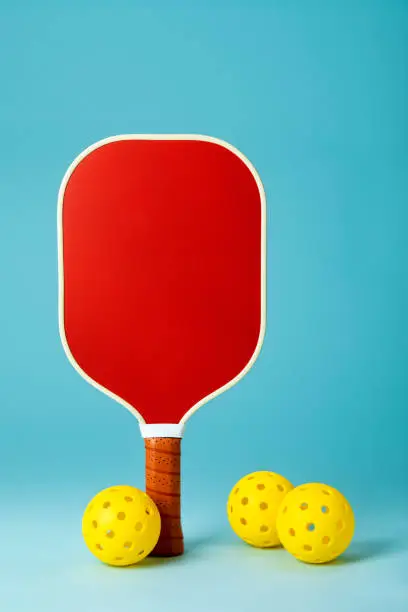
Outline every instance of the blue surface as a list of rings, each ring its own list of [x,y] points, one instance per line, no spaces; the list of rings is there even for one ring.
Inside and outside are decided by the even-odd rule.
[[[255,609],[367,611],[408,609],[408,568],[407,333],[406,328],[407,296],[408,157],[406,60],[407,56],[408,4],[401,0],[287,1],[109,2],[67,2],[61,5],[39,2],[1,2],[1,127],[0,236],[1,294],[0,516],[3,534],[0,567],[0,608],[6,612],[84,610],[113,610],[121,605],[156,610],[251,611]],[[56,203],[58,187],[68,165],[83,148],[105,136],[126,133],[206,133],[229,141],[247,155],[260,172],[268,197],[268,325],[264,348],[254,369],[241,383],[200,410],[189,423],[184,442],[184,523],[188,552],[181,560],[151,561],[133,569],[119,570],[103,567],[87,553],[80,536],[81,514],[89,498],[104,486],[123,482],[143,487],[144,453],[136,422],[129,413],[86,384],[68,364],[59,342],[57,323]],[[281,472],[295,483],[320,480],[341,489],[356,509],[356,538],[345,558],[327,567],[302,566],[283,551],[257,551],[240,544],[228,528],[224,508],[229,489],[242,474],[262,468]]]

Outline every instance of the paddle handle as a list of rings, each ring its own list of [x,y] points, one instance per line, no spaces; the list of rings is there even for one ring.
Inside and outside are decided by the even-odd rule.
[[[183,554],[184,550],[183,534],[181,524],[181,507],[180,502],[181,484],[180,471],[181,449],[181,438],[152,437],[154,438],[145,438],[146,460],[146,493],[155,501],[161,516],[161,533],[157,544],[152,553],[153,556],[175,556]]]

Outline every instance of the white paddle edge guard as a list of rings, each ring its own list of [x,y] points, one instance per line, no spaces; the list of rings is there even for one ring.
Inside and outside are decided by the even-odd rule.
[[[160,424],[147,424],[139,423],[141,434],[143,438],[182,438],[184,431],[184,424],[166,424],[168,423]]]
[[[209,142],[225,148],[237,156],[248,168],[255,180],[259,191],[261,206],[261,320],[258,341],[253,354],[243,369],[230,381],[198,402],[187,411],[178,425],[181,432],[185,423],[199,408],[211,400],[234,386],[247,374],[254,364],[260,353],[265,335],[266,325],[266,195],[259,175],[252,163],[237,149],[225,141],[210,136],[190,134],[128,134],[109,137],[96,142],[87,148],[75,158],[64,175],[58,194],[57,232],[58,240],[58,298],[59,332],[63,348],[69,361],[76,371],[91,385],[126,408],[138,419],[142,432],[143,437],[153,437],[149,432],[149,436],[145,435],[146,427],[160,428],[161,433],[156,437],[182,437],[178,435],[164,435],[163,431],[175,431],[175,425],[168,424],[148,425],[143,417],[136,408],[94,380],[79,366],[71,352],[66,338],[64,320],[64,275],[63,252],[63,231],[62,224],[63,202],[66,187],[71,176],[75,169],[86,156],[95,150],[109,143],[126,140],[191,140]]]

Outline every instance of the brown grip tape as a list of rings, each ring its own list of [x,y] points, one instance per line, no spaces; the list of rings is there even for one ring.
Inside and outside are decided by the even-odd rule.
[[[146,493],[155,501],[161,516],[161,532],[158,543],[152,553],[153,556],[174,556],[183,554],[184,550],[183,535],[181,525],[181,514],[180,497],[181,487],[180,474],[181,438],[145,438],[146,458]]]

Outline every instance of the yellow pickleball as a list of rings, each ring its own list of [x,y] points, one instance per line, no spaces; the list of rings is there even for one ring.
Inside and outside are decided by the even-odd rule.
[[[160,535],[161,523],[160,515],[156,505],[148,495],[135,487],[121,485],[101,490],[89,503],[84,513],[82,521],[82,531],[85,542],[90,552],[101,561],[110,565],[121,566],[132,565],[141,561],[152,551],[156,544]]]
[[[287,495],[279,509],[277,520],[277,529],[280,541],[287,551],[299,560],[304,562],[317,564],[332,561],[346,550],[352,539],[354,531],[354,517],[352,509],[348,501],[339,491],[327,485],[318,483],[299,485]]]
[[[229,496],[227,506],[227,513],[229,522],[236,535],[252,546],[264,548],[276,546],[280,544],[276,529],[276,519],[279,507],[287,493],[293,489],[293,485],[284,477],[273,472],[260,471],[247,475],[237,482]]]

